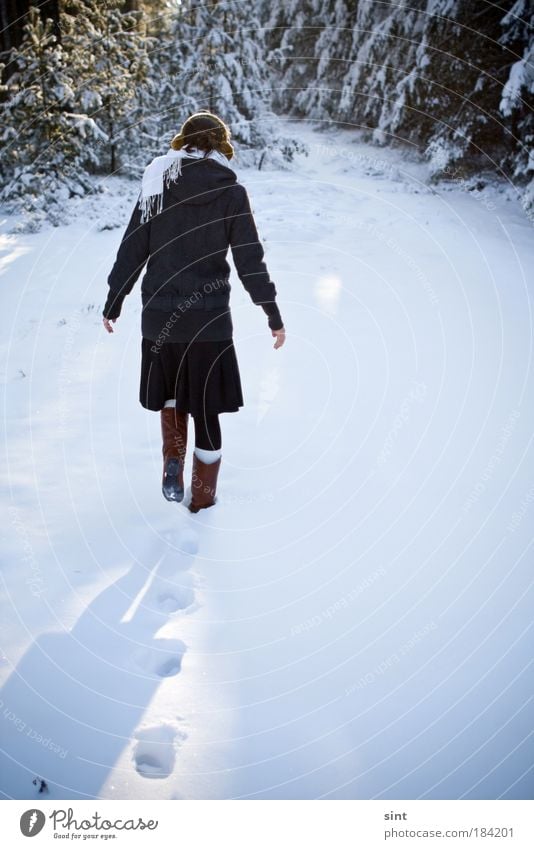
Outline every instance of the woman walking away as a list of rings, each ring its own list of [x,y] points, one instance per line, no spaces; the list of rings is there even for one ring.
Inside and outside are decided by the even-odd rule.
[[[156,157],[145,169],[140,196],[125,232],[108,280],[109,292],[103,312],[105,329],[111,334],[124,302],[147,262],[141,286],[142,299],[140,404],[146,409],[160,412],[163,461],[162,491],[166,500],[180,502],[184,499],[184,468],[190,415],[194,421],[195,443],[192,461],[191,498],[187,508],[194,513],[215,503],[222,448],[219,413],[238,411],[243,402],[239,368],[233,342],[233,326],[229,302],[231,269],[226,257],[230,246],[238,276],[254,303],[263,307],[277,349],[285,343],[285,329],[276,301],[276,289],[267,270],[247,191],[238,181],[230,162],[234,154],[229,129],[217,115],[202,111],[188,117],[166,155]]]

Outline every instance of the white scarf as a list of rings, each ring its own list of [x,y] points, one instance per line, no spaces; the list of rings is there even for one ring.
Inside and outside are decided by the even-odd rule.
[[[235,170],[226,156],[219,151],[213,149],[207,154],[203,151],[196,148],[187,151],[183,149],[175,150],[171,148],[166,154],[156,157],[145,169],[142,179],[142,186],[139,201],[139,206],[141,210],[141,222],[145,222],[155,213],[160,213],[162,209],[164,182],[167,187],[181,175],[181,161],[184,157],[205,158],[212,158],[229,169]]]

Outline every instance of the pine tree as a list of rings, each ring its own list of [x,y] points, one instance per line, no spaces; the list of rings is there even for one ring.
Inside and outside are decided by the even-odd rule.
[[[523,183],[528,182],[523,197],[523,207],[530,213],[534,213],[534,10],[527,0],[516,0],[512,8],[503,18],[501,22],[503,30],[500,40],[505,47],[510,64],[507,69],[507,81],[503,88],[499,105],[500,112],[510,129],[510,134],[513,141],[505,158],[505,164],[512,173],[512,176]]]
[[[135,95],[129,115],[130,129],[127,136],[131,141],[124,153],[124,167],[131,173],[138,173],[152,157],[164,152],[183,121],[185,112],[194,110],[194,102],[185,92],[188,74],[185,64],[185,53],[180,46],[186,42],[185,28],[181,6],[176,6],[161,0],[150,0],[150,2],[139,2],[138,29],[143,36],[141,40],[142,56],[138,56]]]
[[[320,121],[324,124],[330,124],[334,115],[339,115],[339,107],[343,83],[351,63],[354,33],[358,5],[356,0],[331,0],[322,4],[323,10],[322,15],[323,25],[314,44],[314,63],[316,68],[318,84],[309,86],[302,93],[297,95],[297,104],[303,114]]]
[[[160,45],[161,39],[149,36],[140,28],[142,36],[137,39],[137,48],[134,61],[130,64],[130,81],[133,87],[133,94],[122,119],[123,128],[120,134],[120,159],[121,173],[136,177],[140,176],[148,161],[160,154],[164,138],[169,135],[167,108],[169,84],[166,63],[161,61]],[[142,26],[142,15],[138,20]]]
[[[281,72],[281,85],[275,101],[275,108],[306,118],[305,105],[308,90],[321,84],[317,74],[315,48],[324,21],[324,8],[332,4],[321,0],[290,0],[278,6],[278,15],[271,14],[271,21],[276,20],[280,35],[279,51]]]
[[[265,28],[265,43],[269,49],[268,60],[279,72],[282,84],[275,85],[273,93],[273,108],[307,118],[330,120],[330,116],[335,112],[339,95],[334,79],[339,79],[339,72],[351,35],[349,26],[350,10],[357,0],[310,0],[306,3],[273,3],[263,0],[260,6]]]
[[[178,49],[183,56],[183,64],[186,74],[185,93],[188,97],[188,106],[195,110],[206,109],[220,115],[231,128],[232,136],[239,148],[239,162],[246,165],[282,164],[292,159],[297,151],[305,152],[305,147],[295,139],[283,137],[278,128],[278,119],[271,109],[271,82],[267,67],[263,60],[263,32],[252,5],[245,6],[236,0],[220,0],[208,6],[200,6],[192,2],[182,4],[185,9],[180,24]]]
[[[534,206],[533,157],[534,126],[533,11],[530,0],[516,0],[505,15],[501,5],[468,0],[401,0],[395,3],[373,3],[345,0],[261,1],[259,7],[266,32],[265,42],[281,74],[274,107],[291,115],[318,120],[321,124],[339,122],[363,128],[368,139],[378,144],[415,143],[428,160],[435,179],[451,174],[462,176],[489,168],[529,183],[524,202],[529,209]]]
[[[3,188],[0,198],[15,210],[23,197],[25,212],[31,214],[36,225],[46,216],[57,224],[65,219],[64,202],[69,196],[83,194],[91,188],[86,172],[89,166],[96,163],[94,144],[104,137],[95,122],[85,114],[79,112],[71,69],[62,47],[57,40],[52,22],[42,20],[37,7],[31,7],[24,28],[24,36],[20,47],[11,51],[10,62],[12,72],[7,81],[4,101],[0,104],[1,116],[0,144],[2,167]]]
[[[506,136],[502,123],[497,116],[498,95],[503,83],[502,50],[497,41],[502,13],[498,6],[457,0],[428,0],[422,33],[414,66],[398,87],[404,104],[396,117],[395,128],[411,139],[418,139],[429,159],[432,171],[437,176],[453,167],[456,174],[482,168],[494,167],[494,160],[499,158],[506,143]]]
[[[339,108],[342,121],[352,122],[369,130],[367,134],[372,141],[381,144],[394,140],[399,115],[404,105],[402,94],[398,87],[407,69],[413,66],[415,52],[421,36],[421,10],[426,4],[426,0],[402,0],[394,5],[378,4],[363,4],[358,6],[353,28],[354,38],[348,61],[348,70],[343,80]]]
[[[77,94],[81,102],[101,128],[104,149],[100,148],[97,153],[101,167],[109,173],[116,173],[133,146],[143,147],[142,126],[134,133],[140,122],[137,96],[151,74],[147,38],[138,30],[138,18],[135,14],[123,12],[124,0],[69,0],[62,16],[63,44],[71,58],[72,67],[78,82]]]

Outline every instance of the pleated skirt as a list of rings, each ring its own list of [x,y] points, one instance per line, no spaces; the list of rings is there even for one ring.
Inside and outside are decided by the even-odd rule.
[[[141,354],[140,403],[147,410],[160,411],[167,400],[174,399],[178,410],[195,415],[217,414],[224,412],[237,412],[244,404],[238,362],[232,338],[221,341],[167,342],[159,346],[143,336]]]

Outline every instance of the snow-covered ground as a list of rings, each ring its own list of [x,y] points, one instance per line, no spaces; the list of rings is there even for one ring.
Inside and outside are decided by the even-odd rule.
[[[36,798],[35,775],[47,780],[51,798],[184,799],[226,798],[531,798],[533,789],[531,584],[534,507],[532,329],[533,232],[512,189],[495,184],[470,192],[462,182],[429,188],[425,166],[402,152],[365,146],[349,131],[317,132],[297,122],[311,149],[289,172],[243,171],[288,333],[286,347],[274,352],[266,321],[234,276],[231,299],[246,407],[223,417],[223,456],[217,507],[195,515],[162,499],[159,415],[143,410],[138,400],[140,349],[140,282],[129,296],[113,337],[100,324],[107,279],[138,186],[116,179],[98,199],[74,204],[71,226],[15,235],[12,220],[2,220],[1,252],[3,424],[5,429],[0,716],[2,723],[1,788],[5,797]]]

